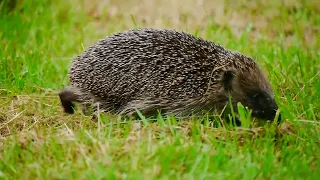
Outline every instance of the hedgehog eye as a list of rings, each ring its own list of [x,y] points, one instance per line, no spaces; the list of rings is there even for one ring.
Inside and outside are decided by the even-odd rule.
[[[253,96],[254,100],[255,99],[259,96],[259,93],[255,93]]]

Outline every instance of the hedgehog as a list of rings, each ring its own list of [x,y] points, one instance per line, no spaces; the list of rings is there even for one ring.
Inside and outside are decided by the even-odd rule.
[[[237,104],[240,103],[251,111],[251,116],[260,119],[271,121],[275,120],[278,109],[274,96],[274,92],[265,74],[260,68],[253,58],[235,51],[229,50],[214,42],[200,38],[186,32],[169,29],[141,28],[118,32],[99,40],[74,58],[68,74],[71,84],[59,92],[60,101],[65,113],[74,114],[75,103],[80,103],[84,114],[88,115],[89,110],[113,113],[119,115],[131,115],[136,114],[138,109],[143,115],[153,115],[158,113],[179,116],[188,116],[206,112],[229,112],[226,107],[233,107],[234,112],[237,113]],[[281,119],[280,113],[278,114],[278,123]]]

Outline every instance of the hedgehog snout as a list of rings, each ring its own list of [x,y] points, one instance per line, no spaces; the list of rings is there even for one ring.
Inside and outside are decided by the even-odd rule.
[[[276,117],[278,109],[279,109],[275,99],[266,92],[262,90],[257,90],[259,91],[256,91],[248,93],[249,103],[251,105],[250,109],[252,109],[252,116],[261,119],[268,121],[273,121]],[[279,114],[277,121],[279,124],[281,120],[281,115]]]
[[[273,121],[276,117],[277,112],[279,108],[278,107],[278,106],[274,100],[268,100],[264,105],[257,108],[258,109],[253,110],[252,115],[255,117],[265,120],[269,121]],[[281,122],[281,114],[279,114],[278,117],[278,119],[276,120],[278,124]]]

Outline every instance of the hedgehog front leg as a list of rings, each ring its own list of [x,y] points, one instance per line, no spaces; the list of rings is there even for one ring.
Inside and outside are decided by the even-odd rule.
[[[228,108],[222,113],[222,117],[224,121],[228,124],[232,124],[234,126],[239,126],[237,127],[241,126],[241,122],[239,118],[238,119],[237,115],[235,115],[233,116],[231,112],[230,108]]]

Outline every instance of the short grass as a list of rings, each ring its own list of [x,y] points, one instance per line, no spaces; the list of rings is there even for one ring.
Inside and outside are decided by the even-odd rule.
[[[166,0],[162,1],[148,0],[105,1],[91,0],[64,0],[48,1],[17,0],[15,9],[8,9],[7,0],[1,0],[0,23],[0,138],[0,179],[7,179],[317,179],[320,175],[320,141],[320,101],[320,82],[319,78],[320,66],[320,10],[319,2],[298,0],[294,1],[251,1],[247,0],[233,1],[205,0],[201,1],[187,0]],[[150,27],[173,28],[186,31],[221,44],[226,47],[254,57],[267,74],[272,84],[285,121],[281,126],[269,124],[260,127],[255,126],[235,128],[229,127],[214,127],[209,124],[199,124],[199,117],[180,122],[171,117],[158,117],[156,124],[142,118],[141,123],[126,122],[113,116],[102,116],[96,122],[78,112],[71,116],[63,113],[56,92],[68,84],[67,73],[72,57],[80,53],[86,47],[99,39],[116,32],[135,27]]]

